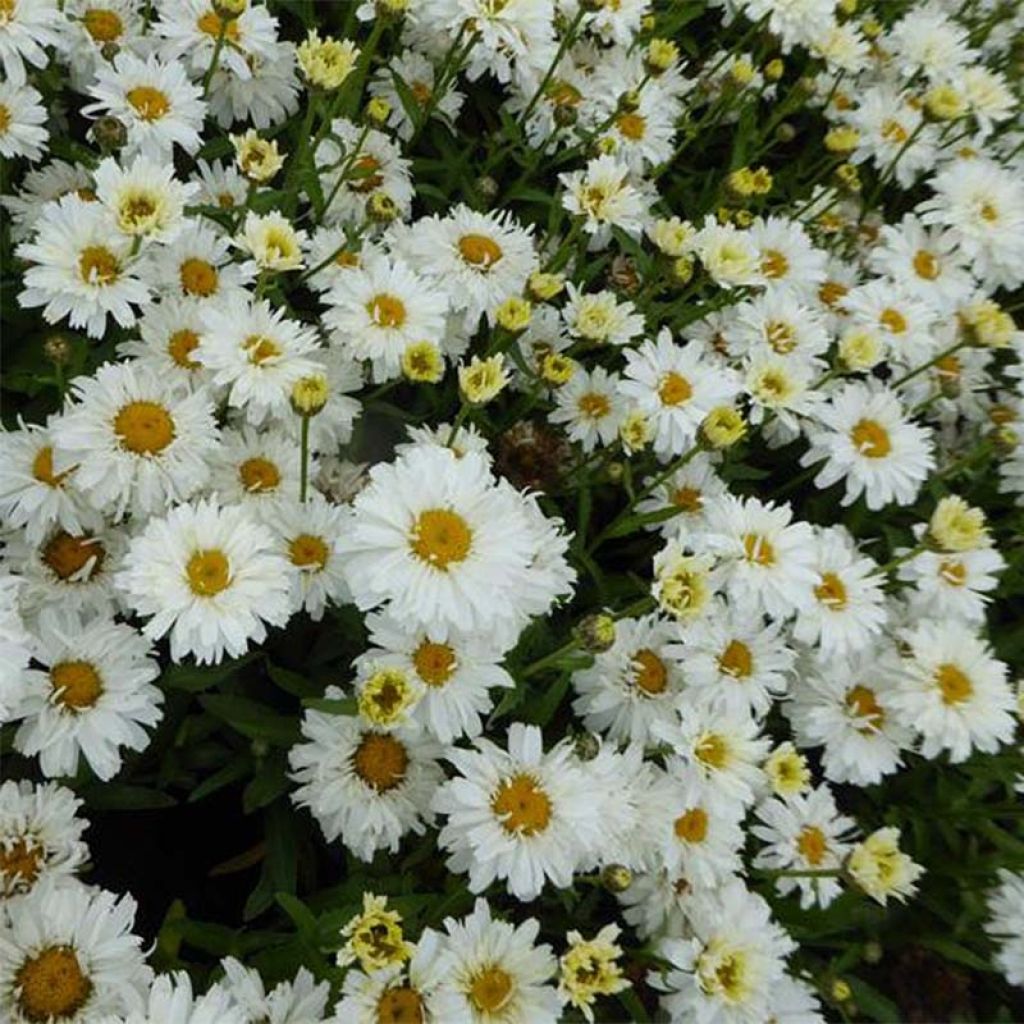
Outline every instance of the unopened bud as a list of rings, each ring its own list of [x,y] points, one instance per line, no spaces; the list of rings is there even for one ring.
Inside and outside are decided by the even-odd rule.
[[[576,640],[585,651],[596,654],[606,651],[613,646],[616,638],[615,620],[609,615],[605,613],[595,613],[585,616],[576,626],[574,632]]]
[[[574,745],[574,751],[578,759],[582,761],[592,761],[598,754],[601,746],[599,738],[590,732],[582,732],[576,739]]]
[[[627,867],[620,864],[613,864],[605,867],[601,874],[601,880],[604,887],[611,893],[621,893],[630,888],[633,880],[633,872]]]
[[[72,355],[72,347],[69,341],[63,334],[55,333],[47,337],[43,343],[43,350],[47,359],[57,366],[63,366],[69,363]]]
[[[110,153],[123,147],[127,139],[127,131],[125,125],[115,117],[106,115],[97,119],[93,126],[93,136],[97,144],[103,152]]]
[[[296,381],[291,390],[290,401],[295,412],[301,416],[310,417],[319,413],[327,403],[330,393],[329,385],[326,375],[319,373],[314,373],[303,377]]]

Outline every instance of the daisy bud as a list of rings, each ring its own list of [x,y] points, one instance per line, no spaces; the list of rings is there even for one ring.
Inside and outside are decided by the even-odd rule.
[[[959,496],[951,495],[942,498],[938,503],[929,522],[928,536],[941,550],[949,552],[963,552],[989,546],[990,540],[983,510],[969,505]]]
[[[237,165],[245,177],[258,184],[263,184],[271,180],[283,166],[284,159],[278,148],[276,140],[263,140],[254,129],[250,129],[242,135],[231,135],[230,137],[235,149]]]
[[[407,718],[406,712],[417,703],[419,696],[406,673],[397,667],[384,667],[373,673],[363,684],[358,696],[358,710],[361,717],[376,726],[387,729],[402,724]]]
[[[856,129],[850,126],[839,126],[826,133],[824,140],[825,147],[830,152],[840,154],[846,154],[855,150],[860,140],[860,134]]]
[[[899,849],[899,828],[886,827],[877,830],[854,848],[846,863],[846,869],[852,881],[870,897],[884,906],[891,896],[901,902],[916,891],[916,881],[923,873],[923,869]]]
[[[293,409],[299,416],[310,417],[316,415],[323,409],[329,398],[330,392],[329,385],[326,375],[321,373],[314,373],[297,380],[291,390],[290,401]]]
[[[631,454],[642,450],[652,439],[652,427],[643,410],[635,409],[625,416],[619,430],[620,440],[625,450]]]
[[[248,0],[213,0],[213,8],[215,13],[226,20],[237,18],[246,11],[248,4]]]
[[[873,18],[866,18],[861,24],[861,29],[864,35],[868,39],[876,39],[884,30],[882,24]]]
[[[388,898],[370,893],[363,893],[363,912],[351,918],[342,930],[340,935],[347,941],[337,954],[337,964],[343,967],[356,962],[365,973],[400,965],[412,955],[412,945],[404,940],[401,915],[396,911],[388,909]]]
[[[592,733],[588,732],[584,732],[575,738],[574,749],[574,753],[578,759],[585,762],[593,760],[600,751],[600,740]]]
[[[650,41],[645,60],[646,69],[655,77],[670,69],[679,60],[679,51],[677,45],[670,40],[662,38],[655,38]]]
[[[734,84],[742,88],[750,83],[753,79],[755,72],[754,68],[750,61],[745,58],[739,58],[732,65],[729,70],[729,77]]]
[[[484,359],[474,356],[469,364],[460,366],[458,372],[460,390],[465,400],[474,405],[486,404],[495,398],[506,385],[509,379],[502,354],[497,355]]]
[[[572,359],[560,353],[554,352],[549,352],[542,359],[540,365],[540,376],[547,383],[556,387],[562,386],[571,379],[575,371],[576,365]]]
[[[569,948],[561,958],[558,994],[562,1002],[578,1008],[589,1021],[593,1016],[592,1006],[599,996],[609,996],[629,988],[631,983],[623,974],[619,961],[623,951],[615,941],[619,935],[618,925],[606,925],[592,940],[584,940],[580,932],[570,931],[567,936]]]
[[[839,0],[837,7],[841,14],[849,16],[856,12],[858,4],[858,0]]]
[[[558,127],[564,128],[573,126],[578,121],[578,111],[574,106],[567,104],[559,104],[554,107],[553,116],[555,122]]]
[[[565,284],[564,277],[559,274],[536,271],[529,276],[528,289],[533,298],[539,301],[548,301],[556,296],[564,290]]]
[[[302,245],[307,239],[306,233],[295,229],[283,215],[276,211],[261,216],[250,211],[247,215],[241,235],[234,243],[252,256],[257,268],[262,271],[282,272],[300,269],[304,264]]]
[[[112,62],[121,51],[121,47],[114,41],[108,41],[103,43],[100,49],[101,57],[108,62]]]
[[[490,175],[483,175],[476,181],[477,189],[481,195],[487,202],[491,202],[498,196],[500,187],[497,181]]]
[[[628,867],[620,864],[606,865],[601,874],[601,883],[611,893],[621,893],[625,891],[632,885],[633,873]]]
[[[686,555],[674,540],[655,556],[654,563],[655,580],[652,589],[652,593],[662,610],[679,620],[694,619],[704,611],[712,596],[711,577],[711,560],[706,556]]]
[[[753,222],[753,215],[749,210],[741,209],[734,212],[733,221],[739,228],[748,228]]]
[[[793,796],[803,792],[809,787],[811,780],[811,773],[805,756],[798,752],[790,741],[780,743],[764,762],[763,768],[769,780],[774,794],[781,797]]]
[[[686,285],[692,280],[695,268],[695,262],[693,257],[684,255],[674,260],[671,267],[671,273],[673,281],[680,285]]]
[[[350,40],[339,40],[327,35],[322,40],[315,28],[308,33],[306,40],[296,48],[297,61],[309,85],[328,91],[337,90],[354,70],[360,51]]]
[[[1008,424],[1002,424],[990,432],[988,437],[998,453],[1004,456],[1013,454],[1021,444],[1021,439],[1017,431]]]
[[[833,979],[830,994],[832,999],[836,1002],[842,1003],[848,1001],[852,996],[852,990],[849,984],[841,978]]]
[[[405,14],[409,6],[410,0],[376,0],[375,6],[378,16],[390,18],[400,18]]]
[[[852,192],[859,192],[861,187],[860,177],[857,169],[853,164],[845,163],[836,168],[834,175],[840,187]]]
[[[867,328],[856,327],[848,330],[840,338],[838,351],[840,360],[844,367],[853,372],[860,372],[869,370],[883,360],[885,353],[885,343],[879,335]]]
[[[770,81],[777,81],[782,78],[785,70],[785,64],[781,59],[775,58],[767,63],[763,70],[765,78]]]
[[[619,461],[611,461],[605,468],[604,473],[609,483],[618,484],[622,479],[625,473],[625,464]]]
[[[701,423],[698,432],[700,442],[707,447],[720,450],[728,448],[736,444],[746,435],[747,425],[742,414],[732,407],[720,406],[711,410]]]
[[[950,84],[941,84],[929,90],[924,97],[925,112],[936,121],[950,121],[959,119],[967,113],[968,108],[964,96]]]
[[[72,354],[72,347],[69,341],[63,334],[56,333],[48,336],[43,343],[43,350],[46,358],[56,366],[63,366],[69,364]]]
[[[775,130],[775,136],[778,141],[785,143],[793,141],[796,137],[797,132],[795,128],[791,123],[784,121],[779,124]]]
[[[93,137],[100,148],[104,153],[110,153],[122,148],[127,140],[127,129],[121,121],[111,115],[107,115],[97,119],[94,124],[92,130]]]
[[[525,330],[529,325],[532,312],[532,306],[528,299],[517,296],[512,296],[501,304],[495,312],[495,319],[499,326],[512,333],[518,334]]]
[[[871,964],[875,964],[880,963],[884,955],[884,950],[880,943],[874,940],[871,940],[864,945],[862,952],[862,957],[865,962]]]
[[[366,212],[368,219],[376,223],[386,224],[396,219],[399,213],[397,205],[392,197],[382,191],[376,191],[368,197],[366,204]]]
[[[402,370],[407,379],[414,382],[437,383],[442,379],[444,370],[444,363],[442,355],[438,347],[432,341],[425,340],[408,345],[402,357]]]
[[[613,155],[618,148],[618,142],[613,136],[605,136],[598,140],[595,147],[598,153],[602,155]]]
[[[381,128],[385,126],[393,110],[392,105],[383,97],[377,96],[370,99],[367,104],[365,110],[365,114],[366,120],[376,127]]]
[[[648,237],[661,252],[670,257],[682,256],[696,232],[693,224],[676,217],[656,219],[647,229]]]
[[[629,90],[619,96],[618,103],[618,111],[628,113],[634,112],[639,108],[640,102],[640,95],[638,90]]]
[[[642,32],[648,32],[653,31],[656,23],[656,19],[654,15],[650,14],[646,14],[641,19],[640,23]]]
[[[574,632],[575,638],[581,647],[589,653],[597,654],[608,650],[613,646],[616,636],[615,620],[609,615],[605,613],[594,613],[584,617],[576,626]]]

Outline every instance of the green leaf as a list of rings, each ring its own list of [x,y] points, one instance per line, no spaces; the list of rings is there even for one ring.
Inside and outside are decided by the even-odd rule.
[[[300,737],[298,719],[280,714],[251,699],[226,695],[211,695],[201,698],[201,705],[213,715],[225,722],[238,732],[252,739],[259,739],[275,745],[292,746]]]
[[[256,774],[243,793],[243,812],[248,814],[271,803],[289,789],[290,781],[286,773],[287,765],[284,754],[275,753],[267,757],[260,766]]]
[[[358,707],[356,698],[308,698],[303,700],[303,707],[328,714],[347,715],[355,715]]]
[[[184,664],[171,665],[165,670],[160,679],[160,683],[166,687],[191,692],[200,692],[223,683],[246,665],[251,663],[261,657],[260,652],[253,651],[237,659],[229,660],[213,666],[204,666]]]
[[[300,673],[289,670],[268,662],[266,666],[267,672],[273,682],[284,691],[298,698],[305,698],[314,697],[321,693],[324,688],[308,677]]]
[[[252,771],[252,759],[246,755],[239,755],[203,781],[190,792],[187,799],[189,803],[195,803],[245,777]]]
[[[91,809],[110,810],[152,810],[169,808],[177,805],[177,800],[169,795],[147,787],[122,783],[102,783],[98,782],[85,788],[80,794]]]

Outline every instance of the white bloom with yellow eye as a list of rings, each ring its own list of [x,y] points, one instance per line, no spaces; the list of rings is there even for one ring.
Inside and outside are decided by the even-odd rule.
[[[74,481],[93,506],[119,521],[129,510],[142,515],[159,514],[173,502],[186,500],[205,484],[209,471],[208,461],[220,442],[212,404],[205,391],[182,392],[162,381],[151,369],[129,363],[105,363],[91,376],[81,376],[73,382],[71,396],[73,403],[52,427],[56,454],[55,472],[74,470]]]
[[[714,218],[708,217],[693,239],[692,247],[707,272],[719,287],[729,288],[762,284],[761,256],[749,231],[740,231],[730,224],[719,224]]]
[[[207,490],[224,503],[247,506],[259,518],[279,499],[293,500],[299,498],[300,484],[299,449],[293,440],[279,431],[271,429],[258,430],[244,424],[240,429],[225,429],[221,446],[211,460],[211,474]],[[310,475],[314,476],[318,468],[314,459],[310,462]]]
[[[48,132],[44,126],[47,119],[46,111],[41,102],[43,96],[29,85],[18,85],[9,81],[1,81],[0,86],[0,156],[9,159],[20,155],[36,162],[47,148]]]
[[[95,100],[83,107],[81,112],[88,117],[107,115],[117,118],[127,129],[127,141],[121,153],[123,160],[139,154],[156,163],[169,163],[176,144],[191,156],[201,145],[201,132],[206,108],[200,89],[190,81],[181,63],[164,63],[153,55],[144,61],[130,52],[121,52],[109,63],[101,63],[87,93]]]
[[[916,616],[941,620],[957,618],[979,625],[984,621],[986,608],[991,598],[990,594],[999,586],[999,576],[1006,567],[1006,560],[994,547],[983,547],[973,550],[954,552],[923,551],[898,567],[897,576],[901,581],[910,583],[914,588],[909,594],[909,606]]]
[[[358,717],[351,715],[306,711],[301,724],[303,740],[290,749],[289,758],[293,780],[299,784],[291,798],[297,806],[308,807],[329,843],[339,839],[354,855],[364,861],[371,861],[378,850],[398,851],[402,837],[411,832],[421,836],[434,817],[428,806],[444,775],[438,761],[442,749],[420,730],[400,729],[385,732],[377,730]],[[329,686],[325,698],[338,701],[345,696],[339,687]]]
[[[306,232],[295,228],[291,222],[278,211],[273,211],[261,216],[251,211],[247,214],[241,233],[234,241],[237,246],[252,257],[252,263],[257,271],[281,272],[300,269],[305,265],[303,249],[308,241]]]
[[[25,64],[37,69],[45,68],[50,61],[45,47],[59,47],[63,18],[56,0],[12,0],[3,7],[3,21],[0,25],[0,57],[5,77],[15,84],[20,85],[25,83],[27,75]]]
[[[607,246],[612,237],[612,227],[618,228],[634,238],[639,239],[650,217],[648,196],[631,182],[629,168],[611,155],[602,155],[589,161],[585,170],[559,174],[559,181],[563,187],[562,204],[568,213],[581,217],[584,231],[590,236],[589,249],[594,250]]]
[[[132,627],[100,616],[87,621],[76,617],[41,615],[39,622],[34,660],[42,667],[26,671],[26,694],[13,716],[21,720],[14,741],[15,749],[27,757],[38,756],[41,772],[48,777],[75,775],[82,756],[99,779],[107,781],[121,768],[121,748],[137,751],[147,748],[150,738],[144,727],[153,728],[162,718],[163,693],[151,683],[161,674],[149,641]]]
[[[890,897],[902,902],[915,893],[917,879],[924,873],[924,869],[899,849],[900,830],[894,827],[885,827],[877,830],[856,846],[849,856],[846,867],[852,880],[871,897],[884,906]]]
[[[117,354],[129,357],[139,369],[152,373],[171,386],[188,391],[198,390],[208,384],[211,375],[194,356],[203,328],[197,304],[184,298],[165,297],[160,302],[149,305],[140,317],[138,327],[140,338],[126,340],[118,345]]]
[[[679,514],[663,521],[645,524],[647,530],[660,532],[663,538],[669,539],[680,533],[699,532],[706,526],[706,513],[711,501],[725,493],[727,487],[720,478],[710,457],[701,451],[654,488],[654,492],[636,503],[636,514],[645,515],[675,507]],[[654,484],[655,476],[643,480],[643,489],[647,490]]]
[[[326,982],[316,983],[311,973],[300,967],[292,981],[284,980],[268,991],[258,971],[244,966],[232,957],[226,957],[220,962],[225,975],[219,985],[229,997],[231,1006],[243,1015],[243,1022],[264,1021],[269,1024],[313,1024],[325,1016],[330,987]],[[210,1023],[219,1024],[219,1017]]]
[[[98,1024],[148,1024],[158,1021],[162,1024],[246,1024],[248,1018],[241,1008],[232,1006],[230,995],[219,985],[214,985],[204,995],[194,995],[190,977],[184,970],[157,976],[148,993],[146,1008],[121,1018],[103,1020]]]
[[[184,208],[199,189],[194,183],[183,184],[175,178],[173,165],[155,163],[143,156],[137,156],[129,167],[122,169],[113,158],[104,159],[94,173],[97,199],[109,212],[116,229],[127,236],[146,242],[172,242],[184,226]]]
[[[245,653],[250,641],[261,643],[266,637],[266,625],[283,626],[291,613],[288,562],[276,552],[273,534],[240,506],[221,507],[209,500],[176,506],[165,518],[149,520],[142,531],[132,539],[117,584],[124,599],[138,615],[150,618],[143,629],[147,636],[158,638],[170,633],[171,658],[177,662],[191,653],[200,664],[220,662],[225,654],[235,658]]]
[[[24,275],[24,288],[18,295],[18,303],[25,308],[43,307],[43,318],[51,325],[67,319],[71,328],[82,328],[92,338],[102,338],[110,315],[121,327],[130,327],[137,321],[134,306],[147,304],[150,297],[149,288],[140,278],[131,253],[131,239],[112,232],[108,213],[100,204],[87,202],[75,195],[68,195],[44,206],[38,220],[35,238],[18,246],[16,255],[30,264]]]
[[[936,308],[903,284],[905,274],[894,280],[877,278],[850,290],[841,300],[842,308],[848,316],[848,324],[853,327],[862,327],[878,334],[885,341],[889,358],[903,366],[913,368],[929,360],[938,348]]]
[[[548,415],[551,423],[566,424],[568,439],[581,443],[583,451],[589,453],[599,444],[607,447],[616,441],[625,412],[625,402],[619,391],[621,378],[596,365],[592,371],[576,370],[568,382],[560,386],[554,393],[555,409]]]

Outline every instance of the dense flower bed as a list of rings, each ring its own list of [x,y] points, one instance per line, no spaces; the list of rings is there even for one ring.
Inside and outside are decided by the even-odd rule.
[[[1024,332],[1024,134],[1020,121],[1024,8],[1002,0],[0,0],[4,421],[0,442],[0,1019],[17,1024],[542,1024],[547,1021],[673,1021],[703,1024],[1020,1019],[1024,1013],[1024,763],[1018,745],[1024,653]]]

